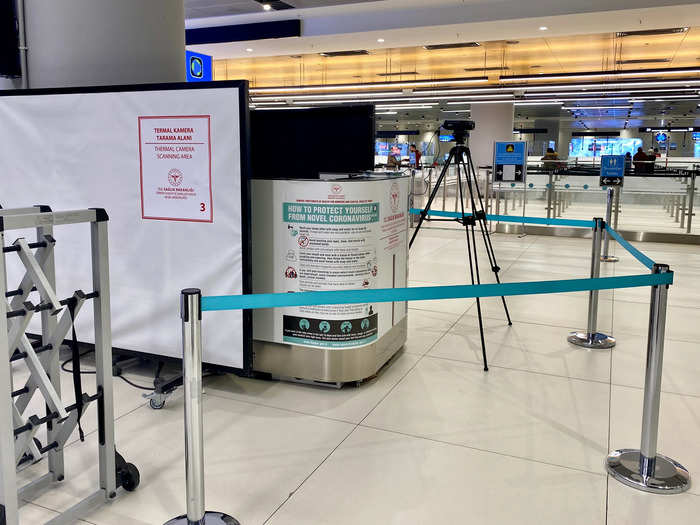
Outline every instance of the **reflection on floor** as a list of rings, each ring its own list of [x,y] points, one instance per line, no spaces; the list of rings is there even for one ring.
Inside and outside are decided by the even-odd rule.
[[[686,522],[700,513],[700,483],[679,496],[658,496],[638,492],[607,478],[602,463],[609,449],[639,446],[649,289],[601,292],[599,327],[615,335],[619,345],[612,351],[588,352],[566,343],[566,333],[585,324],[586,293],[510,298],[508,302],[515,325],[507,327],[498,300],[483,300],[490,371],[483,373],[474,300],[411,303],[409,313],[409,340],[404,350],[380,376],[361,386],[338,390],[225,376],[206,379],[205,403],[207,508],[232,514],[245,524],[490,524],[655,524]],[[116,381],[117,441],[121,453],[141,469],[141,488],[87,514],[83,523],[157,525],[185,511],[182,403],[176,394],[160,412],[150,409],[137,391]],[[700,247],[643,243],[640,247],[654,260],[672,265],[677,279],[670,292],[659,443],[659,451],[683,463],[697,479],[700,475],[700,351]],[[505,281],[587,277],[591,241],[547,237],[494,235],[494,244]],[[463,232],[432,229],[422,232],[411,253],[411,285],[467,283]],[[84,496],[97,474],[92,460],[97,435],[93,430],[85,444],[74,443],[66,448],[68,482],[22,506],[22,524],[42,523]],[[621,263],[603,265],[603,275],[639,274],[648,271],[614,245]],[[149,371],[129,374],[131,379],[146,385]]]

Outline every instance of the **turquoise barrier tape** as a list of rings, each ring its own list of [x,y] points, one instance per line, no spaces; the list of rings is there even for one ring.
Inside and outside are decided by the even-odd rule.
[[[202,311],[208,311],[270,308],[279,307],[305,306],[430,300],[543,294],[625,288],[673,284],[673,272],[666,273],[597,278],[473,285],[462,285],[339,291],[329,291],[217,296],[206,296],[202,298]]]
[[[505,215],[486,215],[487,219],[493,221],[519,223],[564,226],[593,228],[594,224],[593,220],[558,219],[550,218],[513,216]],[[453,212],[437,210],[429,210],[428,215],[437,217],[458,218],[463,215],[458,212]],[[414,208],[410,208],[410,214],[419,215],[423,210]],[[466,217],[472,214],[465,213]]]
[[[643,265],[652,270],[655,262],[639,250],[633,246],[626,240],[616,231],[607,225],[606,224],[606,229],[610,236],[614,239]]]

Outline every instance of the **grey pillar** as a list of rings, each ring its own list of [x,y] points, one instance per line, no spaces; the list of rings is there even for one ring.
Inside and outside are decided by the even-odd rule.
[[[176,82],[185,80],[185,37],[183,0],[25,0],[25,25],[27,42],[28,80],[29,87],[33,88]]]

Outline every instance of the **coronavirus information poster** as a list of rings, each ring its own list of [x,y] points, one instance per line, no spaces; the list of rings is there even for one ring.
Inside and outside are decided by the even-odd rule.
[[[270,232],[274,242],[256,248],[255,266],[256,292],[298,293],[311,291],[354,290],[401,287],[407,284],[408,177],[373,177],[331,181],[255,181],[254,190],[255,211],[254,226],[258,232]],[[370,344],[378,340],[406,316],[406,303],[357,303],[279,308],[256,313],[254,320],[254,338],[293,345],[330,349],[346,349]]]
[[[142,116],[138,117],[141,196],[142,219],[191,221],[196,222],[213,222],[212,198],[211,149],[210,115],[199,115],[197,116]]]

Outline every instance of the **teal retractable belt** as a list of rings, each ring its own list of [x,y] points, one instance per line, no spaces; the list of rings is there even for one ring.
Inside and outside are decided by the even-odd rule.
[[[545,294],[661,285],[673,283],[673,272],[666,273],[597,278],[491,284],[441,286],[340,291],[332,291],[212,296],[202,297],[202,311],[253,309],[323,305],[391,302],[427,300]]]

